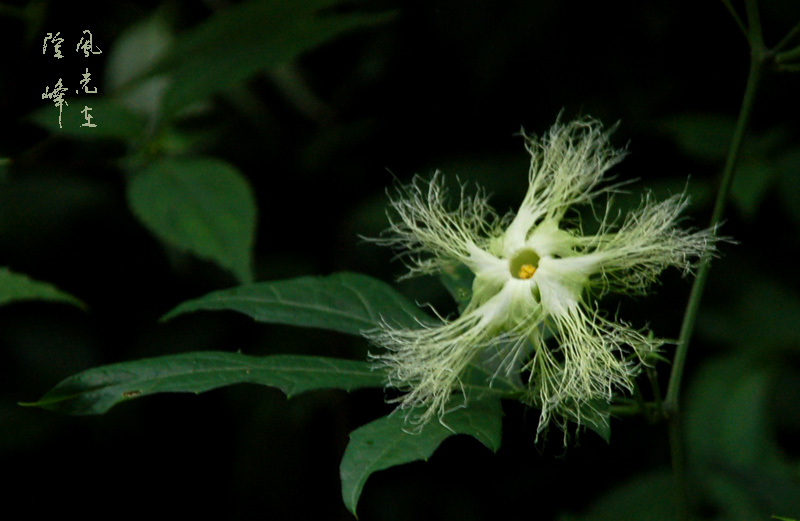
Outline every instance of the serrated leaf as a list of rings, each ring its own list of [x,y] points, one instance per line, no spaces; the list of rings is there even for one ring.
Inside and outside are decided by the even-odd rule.
[[[256,212],[255,198],[247,181],[233,166],[219,160],[208,158],[166,158],[152,164],[132,177],[128,187],[128,200],[133,213],[154,235],[167,244],[211,260],[231,272],[243,283],[252,281],[252,250],[255,232]]]
[[[7,267],[0,267],[0,305],[17,301],[30,300],[44,300],[69,303],[85,309],[85,304],[77,298],[56,288],[51,284],[31,279],[25,275],[12,272]]]
[[[272,0],[259,0],[241,3],[218,12],[199,26],[179,36],[175,46],[159,67],[160,72],[171,72],[171,82],[164,99],[164,112],[168,115],[205,98],[210,94],[227,88],[261,70],[272,70],[289,63],[305,52],[353,29],[383,22],[390,18],[387,14],[368,14],[353,12],[320,14],[319,10],[337,5],[338,0],[297,0],[290,2],[276,2]]]
[[[202,310],[231,310],[246,314],[261,322],[320,328],[355,334],[380,326],[383,320],[402,327],[418,327],[422,324],[435,324],[435,321],[386,283],[365,275],[344,272],[324,277],[310,276],[278,281],[257,283],[214,292],[199,298],[182,303],[164,316],[161,320],[168,320],[180,314]]]
[[[309,390],[331,388],[350,390],[367,387],[382,387],[385,383],[383,373],[373,370],[367,362],[308,356],[276,355],[261,357],[232,353],[211,351],[181,354],[113,364],[87,370],[63,380],[36,402],[22,404],[73,414],[102,414],[118,403],[132,399],[158,393],[176,392],[199,393],[226,386],[243,383],[259,384],[279,388],[289,397]]]
[[[357,503],[366,480],[372,473],[398,465],[429,458],[444,440],[456,434],[467,434],[473,436],[495,453],[500,448],[502,411],[499,399],[493,399],[470,400],[467,407],[454,410],[443,417],[447,427],[435,421],[426,424],[421,432],[413,434],[406,432],[407,425],[402,414],[392,414],[374,421],[357,429],[350,434],[350,441],[344,453],[340,468],[343,499],[348,510],[355,515]]]

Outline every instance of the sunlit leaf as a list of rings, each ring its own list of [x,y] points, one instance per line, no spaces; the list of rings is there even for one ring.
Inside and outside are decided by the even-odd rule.
[[[499,400],[495,399],[469,400],[468,407],[455,409],[443,418],[444,424],[432,420],[418,433],[408,433],[409,426],[401,414],[395,413],[372,422],[359,428],[352,432],[340,466],[343,499],[348,510],[354,513],[365,482],[372,473],[398,465],[420,460],[427,460],[445,439],[456,434],[467,434],[473,436],[491,450],[496,452],[500,448],[502,411]]]
[[[161,107],[161,101],[168,82],[164,75],[157,77],[148,77],[140,81],[135,81],[141,77],[147,75],[158,60],[162,58],[168,50],[173,40],[173,35],[167,20],[166,10],[160,9],[154,11],[152,15],[126,28],[114,42],[109,51],[105,69],[105,85],[109,92],[123,100],[126,106],[149,120],[155,119]]]
[[[311,276],[271,282],[262,282],[214,292],[199,298],[182,303],[161,319],[167,320],[184,313],[202,310],[231,310],[246,314],[260,322],[275,323],[327,329],[353,334],[377,327],[385,320],[399,326],[414,327],[436,323],[415,305],[384,282],[364,275],[352,273],[339,273],[324,277]]]
[[[259,384],[278,388],[289,396],[315,389],[333,388],[351,390],[367,387],[383,387],[385,374],[371,369],[367,362],[307,356],[277,355],[257,357],[234,353],[212,351],[181,354],[120,363],[90,369],[63,380],[36,402],[23,404],[73,414],[102,414],[120,402],[157,393],[199,393],[226,386],[243,383]]]
[[[219,160],[207,158],[166,158],[152,164],[132,177],[128,189],[128,201],[133,212],[150,231],[166,244],[211,260],[231,271],[242,282],[250,282],[252,278],[252,251],[255,231],[256,213],[255,197],[246,179],[232,166]]]

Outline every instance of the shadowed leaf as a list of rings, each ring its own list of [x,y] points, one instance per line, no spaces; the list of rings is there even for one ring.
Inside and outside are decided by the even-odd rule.
[[[290,2],[277,2],[270,0],[259,0],[240,3],[218,12],[202,24],[179,36],[174,47],[157,70],[172,73],[171,81],[164,98],[164,111],[169,115],[214,93],[229,87],[261,70],[272,70],[290,63],[304,52],[357,28],[388,21],[390,15],[381,14],[318,12],[336,5],[339,0],[297,0]]]
[[[278,388],[289,396],[315,389],[333,388],[349,390],[367,387],[383,387],[385,374],[371,369],[367,362],[317,357],[282,355],[256,357],[233,353],[211,351],[174,355],[108,365],[88,370],[63,380],[36,402],[23,404],[71,414],[102,414],[118,403],[156,393],[199,393],[226,386],[243,383],[260,384]]]
[[[247,180],[232,166],[215,159],[173,158],[155,162],[133,177],[128,188],[128,201],[133,212],[146,227],[164,243],[212,260],[224,268],[232,271],[240,282],[252,281],[251,261],[256,219],[256,201]]]
[[[45,300],[70,303],[79,307],[85,307],[84,303],[75,297],[59,290],[54,286],[48,283],[38,281],[31,279],[25,275],[11,272],[8,268],[0,268],[0,305],[17,301],[30,300]]]
[[[428,459],[445,439],[456,434],[467,434],[473,436],[491,450],[495,452],[500,448],[502,411],[499,399],[469,400],[468,407],[455,409],[443,418],[447,426],[435,421],[426,424],[421,432],[412,434],[403,430],[408,427],[402,414],[392,414],[374,421],[357,429],[350,434],[350,442],[345,451],[340,468],[343,498],[346,506],[351,513],[355,514],[357,503],[366,480],[374,472],[409,462]]]
[[[257,321],[327,329],[353,334],[378,327],[383,319],[399,326],[418,328],[422,324],[436,324],[433,320],[415,305],[384,282],[364,275],[352,273],[339,273],[324,277],[311,276],[279,281],[258,283],[215,292],[181,304],[164,316],[161,320],[168,320],[180,314],[201,310],[231,310],[247,314]]]

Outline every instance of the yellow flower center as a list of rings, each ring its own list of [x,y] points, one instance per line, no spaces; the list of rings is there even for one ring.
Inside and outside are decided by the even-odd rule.
[[[534,250],[528,248],[517,251],[509,260],[509,269],[512,277],[525,280],[532,278],[537,268],[540,257]]]
[[[530,279],[536,271],[536,267],[531,264],[523,264],[520,268],[518,274],[518,279]]]

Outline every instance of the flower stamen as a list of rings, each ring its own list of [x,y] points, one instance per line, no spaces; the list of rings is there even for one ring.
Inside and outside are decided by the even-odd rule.
[[[509,267],[512,277],[525,280],[532,278],[538,266],[540,258],[536,252],[530,249],[522,249],[513,255],[509,262]]]
[[[535,273],[536,269],[533,265],[529,264],[524,264],[520,267],[517,278],[522,279],[528,279],[532,278],[533,274]]]

